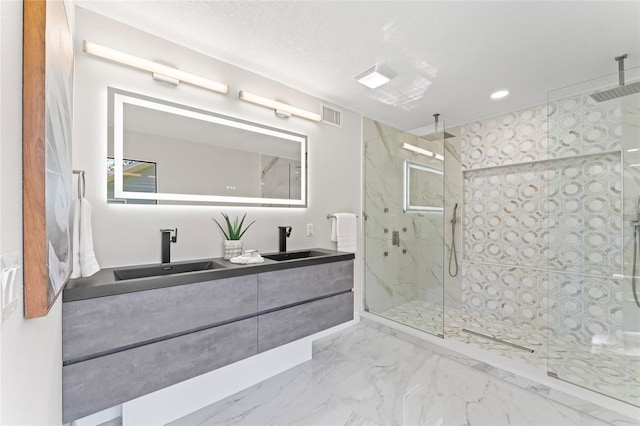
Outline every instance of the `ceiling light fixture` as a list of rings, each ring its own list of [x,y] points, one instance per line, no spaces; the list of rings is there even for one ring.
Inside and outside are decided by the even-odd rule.
[[[494,100],[503,98],[509,95],[509,91],[507,90],[500,90],[495,92],[490,95],[491,99],[495,99]]]
[[[280,102],[269,99],[244,91],[239,91],[239,98],[242,100],[273,109],[278,116],[281,117],[286,118],[286,114],[294,115],[303,118],[317,122],[323,121],[321,115],[316,113],[311,112]]]
[[[379,66],[376,65],[352,77],[360,83],[372,89],[375,89],[389,82],[392,76],[385,73],[381,70]]]
[[[423,155],[430,157],[434,157],[434,153],[432,152],[418,147],[407,143],[403,143],[402,148]]]
[[[228,85],[194,75],[165,65],[141,58],[85,40],[83,41],[83,49],[86,53],[126,65],[156,74],[154,78],[159,79],[157,75],[167,77],[162,80],[168,83],[171,79],[197,86],[220,93],[226,94],[230,91]]]

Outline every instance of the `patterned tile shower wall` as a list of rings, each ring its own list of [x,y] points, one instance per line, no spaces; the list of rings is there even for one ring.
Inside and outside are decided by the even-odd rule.
[[[466,313],[473,314],[481,318],[495,320],[501,323],[515,326],[519,329],[533,328],[537,330],[544,330],[547,325],[547,313],[549,305],[547,272],[511,266],[496,265],[474,262],[465,262],[463,270],[463,285],[462,300]]]
[[[563,276],[574,283],[583,276],[611,277],[621,272],[621,132],[620,107],[607,104],[596,104],[585,94],[475,122],[460,127],[461,165],[463,171],[464,231],[462,293],[463,306],[469,314],[485,316],[521,327],[532,327],[538,330],[557,325],[550,316],[562,309],[576,308],[567,298],[558,298]],[[600,299],[602,310],[580,306],[580,312],[602,325],[605,333],[615,333],[621,322],[618,297]],[[557,328],[562,336],[584,340],[585,335],[565,326]],[[617,280],[600,280],[602,287],[617,286]],[[549,270],[558,272],[548,279]],[[576,278],[571,273],[581,274]]]
[[[547,106],[537,106],[535,107],[469,123],[461,127],[461,160],[462,169],[466,170],[535,161],[548,158]]]
[[[465,213],[465,260],[557,270],[608,276],[621,272],[621,220],[618,213],[612,219],[611,214],[620,212],[621,192],[621,165],[619,152],[563,159],[466,172],[464,177]]]

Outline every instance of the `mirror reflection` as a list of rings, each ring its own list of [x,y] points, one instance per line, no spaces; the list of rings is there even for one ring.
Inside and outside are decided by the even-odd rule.
[[[140,161],[125,159],[123,161],[123,185],[125,191],[129,191],[153,193],[157,193],[156,176],[156,163],[152,162]],[[114,176],[115,162],[113,157],[107,157],[107,202],[117,204],[157,204],[157,200],[131,199],[120,199],[115,197],[114,192]]]
[[[128,203],[194,203],[239,205],[256,204],[266,206],[306,206],[306,136],[190,107],[110,88],[110,109],[113,113],[111,133],[111,144],[107,166],[109,202]]]

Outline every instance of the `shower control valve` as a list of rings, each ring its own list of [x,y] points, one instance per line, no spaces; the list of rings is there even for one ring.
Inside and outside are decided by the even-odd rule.
[[[399,231],[393,231],[392,234],[392,245],[400,247],[400,242]]]

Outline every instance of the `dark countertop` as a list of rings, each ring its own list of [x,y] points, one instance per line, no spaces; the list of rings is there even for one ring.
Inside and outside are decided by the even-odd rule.
[[[264,263],[243,265],[239,264],[234,264],[222,258],[206,259],[171,263],[170,265],[175,265],[200,261],[212,261],[219,266],[215,269],[125,280],[116,281],[114,274],[114,270],[142,267],[157,266],[161,264],[136,265],[102,269],[91,277],[84,277],[70,280],[63,291],[63,302],[68,302],[127,293],[195,283],[233,277],[288,269],[355,259],[355,254],[319,248],[294,250],[290,252],[311,251],[324,253],[323,255],[292,260],[276,261],[264,258]],[[278,253],[266,253],[262,256],[276,254]]]

